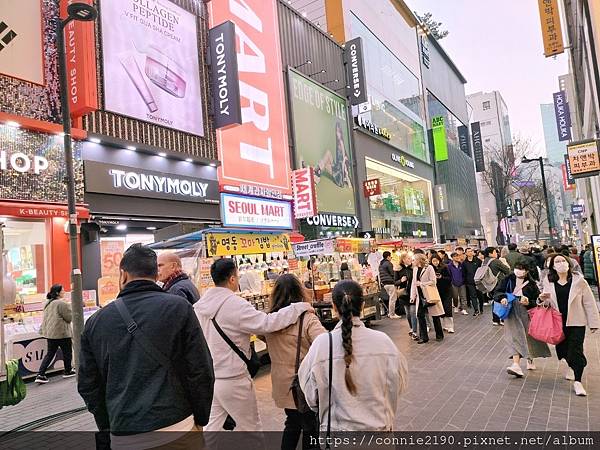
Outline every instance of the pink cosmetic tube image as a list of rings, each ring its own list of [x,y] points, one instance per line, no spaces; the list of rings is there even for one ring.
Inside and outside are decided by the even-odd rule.
[[[119,59],[121,64],[136,88],[146,105],[149,111],[153,113],[157,111],[158,109],[153,96],[148,87],[140,69],[134,56],[131,52],[119,55]]]

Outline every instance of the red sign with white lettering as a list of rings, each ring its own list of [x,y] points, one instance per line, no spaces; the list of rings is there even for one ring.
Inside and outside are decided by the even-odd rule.
[[[38,218],[48,218],[57,217],[68,218],[69,216],[67,206],[61,205],[54,205],[29,203],[5,202],[0,202],[0,215],[4,216]],[[77,215],[78,219],[85,219],[89,218],[89,209],[82,207],[77,207]]]
[[[372,179],[370,180],[366,180],[363,184],[364,196],[367,198],[376,195],[380,195],[382,193],[380,179]]]
[[[98,109],[98,103],[96,69],[96,58],[95,43],[94,22],[88,22],[72,20],[66,27],[64,31],[70,109],[72,118],[79,117]],[[93,0],[61,0],[61,18],[64,19],[68,16],[67,11],[67,6],[75,2],[93,5]]]
[[[258,186],[271,189],[286,195],[291,194],[290,177],[290,162],[284,89],[279,38],[277,7],[277,0],[212,0],[209,4],[211,28],[229,20],[235,24],[239,84],[242,113],[242,125],[217,130],[218,153],[221,164],[218,171],[221,190],[238,191],[241,185]]]
[[[294,215],[296,219],[301,219],[317,215],[317,202],[314,178],[314,169],[310,166],[309,168],[299,169],[292,172],[292,180],[294,211]]]

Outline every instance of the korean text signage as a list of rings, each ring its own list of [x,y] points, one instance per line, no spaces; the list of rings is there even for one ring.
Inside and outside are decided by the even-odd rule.
[[[594,255],[595,268],[596,272],[596,279],[600,281],[600,235],[592,235],[592,243]],[[600,287],[599,285],[599,289],[600,291]]]
[[[288,72],[290,95],[290,107],[293,123],[295,154],[295,166],[299,168],[312,167],[315,172],[318,211],[353,215],[355,211],[354,178],[347,112],[346,100],[309,79],[298,72],[290,68]]]
[[[351,105],[357,105],[365,102],[368,100],[365,76],[365,69],[363,55],[362,39],[358,37],[349,41],[345,44],[344,55],[344,63],[346,67],[349,84],[348,95]]]
[[[41,0],[2,0],[0,10],[0,73],[40,85],[44,85],[44,69],[42,9]]]
[[[369,197],[377,195],[381,195],[382,191],[380,179],[373,179],[364,181],[363,186],[363,193],[365,198],[369,198]]]
[[[471,124],[473,148],[473,155],[475,162],[476,172],[485,172],[485,162],[482,137],[480,126],[480,122],[475,122]]]
[[[558,7],[558,0],[538,0],[540,18],[542,35],[544,46],[544,55],[547,57],[553,56],[564,52],[564,46],[562,34],[562,29],[560,19],[560,15]]]
[[[329,255],[335,252],[335,240],[331,239],[326,239],[324,240],[320,240],[304,242],[305,243],[292,244],[293,249],[295,257],[309,257],[313,255]]]
[[[206,243],[207,253],[209,257],[220,256],[258,254],[262,253],[281,252],[286,252],[291,250],[291,242],[287,234],[279,234],[275,235],[269,234],[235,233],[208,233],[206,236]]]
[[[255,185],[274,190],[287,195],[291,194],[291,184],[284,85],[282,77],[281,56],[279,44],[279,32],[276,0],[240,0],[232,1],[214,0],[208,3],[212,26],[231,20],[235,25],[237,48],[237,58],[242,120],[242,125],[225,129],[217,130],[217,138],[220,164],[219,179],[222,189],[235,191],[239,191],[241,185]]]
[[[430,68],[430,57],[429,44],[427,36],[423,33],[420,37],[421,56],[423,65],[427,68]]]
[[[102,49],[103,57],[105,106],[108,110],[144,121],[202,136],[204,132],[197,41],[196,16],[167,0],[101,0]]]
[[[98,102],[96,68],[96,52],[94,26],[94,22],[85,22],[72,20],[64,30],[66,52],[67,74],[70,109],[72,117],[79,117],[98,109]],[[68,16],[67,11],[67,6],[75,2],[81,3],[81,0],[60,1],[61,7],[61,18],[64,19]],[[86,0],[82,2],[93,6],[93,0]]]
[[[459,145],[462,152],[471,157],[471,153],[469,143],[469,131],[467,126],[463,125],[462,125],[458,127],[458,131]]]
[[[209,30],[209,50],[211,65],[211,78],[213,98],[214,125],[216,129],[242,123],[239,90],[239,84],[235,35],[235,25],[230,20]]]
[[[345,216],[330,214],[319,214],[318,216],[307,218],[306,221],[308,225],[325,227],[326,228],[358,228],[359,224],[358,218],[355,216]]]
[[[439,162],[448,160],[448,151],[446,138],[445,123],[443,116],[432,117],[432,129],[434,145],[435,155],[435,161]]]
[[[293,229],[293,224],[291,204],[285,201],[270,200],[223,193],[221,196],[221,209],[223,226],[234,227],[269,228],[280,229]]]
[[[577,142],[567,146],[567,152],[572,176],[575,178],[586,177],[597,174],[600,170],[600,161],[598,151],[598,140],[585,141]]]
[[[305,168],[303,169],[299,169],[292,172],[293,204],[294,202],[294,217],[297,219],[301,219],[313,216],[317,214],[317,203],[315,186],[314,181],[314,172],[313,168]]]
[[[521,216],[523,215],[522,200],[520,199],[515,199],[514,204],[514,215],[517,216]]]
[[[513,210],[512,199],[508,199],[506,200],[505,217],[510,218],[514,217],[513,216]]]
[[[434,185],[434,193],[436,204],[436,208],[438,213],[448,212],[448,199],[447,188],[446,184]]]
[[[381,128],[369,121],[363,118],[361,114],[356,118],[356,122],[360,127],[369,131],[373,134],[381,137],[387,140],[391,140],[391,135],[389,131],[385,128]]]
[[[571,125],[569,105],[566,100],[566,95],[565,91],[560,91],[553,94],[553,100],[556,119],[559,141],[564,141],[571,140]]]
[[[112,194],[137,197],[154,198],[193,202],[212,203],[219,203],[217,180],[209,180],[173,174],[92,161],[84,161],[85,175],[85,186],[87,192]]]
[[[565,165],[564,163],[566,175],[565,177],[566,179],[566,184],[570,186],[575,185],[575,180],[572,175],[571,170],[571,168],[568,154],[564,154]]]

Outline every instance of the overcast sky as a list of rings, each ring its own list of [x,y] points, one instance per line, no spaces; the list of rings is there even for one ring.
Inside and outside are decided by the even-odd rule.
[[[538,2],[534,0],[461,0],[405,0],[411,9],[420,13],[431,12],[436,20],[443,23],[442,27],[451,33],[440,42],[467,80],[466,93],[497,90],[501,92],[509,110],[512,134],[530,138],[542,153],[544,149],[543,131],[539,104],[552,102],[552,93],[558,91],[558,76],[568,73],[567,53],[546,59],[543,55],[543,46],[539,21]]]

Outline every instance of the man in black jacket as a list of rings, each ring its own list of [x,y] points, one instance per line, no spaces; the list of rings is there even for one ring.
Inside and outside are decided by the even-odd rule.
[[[383,253],[383,259],[379,266],[379,279],[381,284],[384,288],[389,298],[389,309],[388,317],[391,319],[397,319],[401,317],[395,313],[396,309],[395,309],[397,298],[397,293],[395,275],[392,261],[391,260],[391,254],[388,250]]]
[[[158,258],[158,280],[162,282],[164,291],[184,298],[192,304],[199,300],[200,295],[196,287],[187,274],[183,270],[181,259],[174,253],[162,253]]]
[[[157,259],[154,251],[140,244],[134,244],[124,254],[120,264],[120,281],[121,291],[117,300],[109,304],[88,319],[81,340],[78,390],[101,431],[110,431],[112,444],[119,447],[140,448],[173,445],[174,441],[187,441],[201,439],[201,434],[193,432],[208,422],[213,395],[214,377],[212,359],[197,318],[190,303],[180,297],[166,293],[156,284],[157,272]],[[121,300],[135,323],[128,327],[117,306]],[[148,433],[168,428],[174,432],[164,433]]]
[[[474,311],[473,315],[474,317],[478,316],[483,312],[480,308],[480,304],[474,278],[477,270],[481,265],[481,262],[475,255],[473,248],[467,248],[466,253],[466,257],[462,265],[465,284],[469,301]]]

